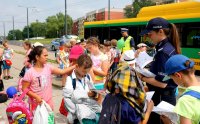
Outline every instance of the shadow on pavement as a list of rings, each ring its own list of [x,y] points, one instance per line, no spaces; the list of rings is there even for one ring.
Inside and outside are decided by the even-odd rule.
[[[59,113],[56,113],[55,115],[55,119],[56,123],[62,124],[66,124],[66,116],[63,115]]]

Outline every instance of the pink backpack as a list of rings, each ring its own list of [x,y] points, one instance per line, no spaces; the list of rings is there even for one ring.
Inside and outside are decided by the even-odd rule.
[[[26,94],[29,90],[30,89],[25,89],[23,93],[19,96],[16,95],[13,99],[13,100],[8,106],[6,110],[7,117],[9,122],[9,124],[32,124],[33,116],[32,112],[31,112],[26,103],[22,100]]]

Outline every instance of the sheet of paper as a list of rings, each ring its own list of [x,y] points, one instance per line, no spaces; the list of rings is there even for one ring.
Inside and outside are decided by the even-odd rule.
[[[155,77],[156,75],[148,70],[149,69],[143,68],[141,68],[136,66],[135,69],[137,72],[145,76],[146,77]]]
[[[136,64],[141,68],[143,68],[148,64],[153,61],[153,57],[149,56],[144,50],[144,52],[140,52],[137,58],[136,59]]]
[[[149,102],[151,100],[155,92],[156,91],[149,91],[151,92],[146,92],[146,98]]]
[[[152,111],[160,115],[164,115],[168,117],[173,123],[177,124],[178,120],[178,115],[174,112],[173,111],[175,106],[172,105],[164,101],[161,101],[156,107],[155,105]]]

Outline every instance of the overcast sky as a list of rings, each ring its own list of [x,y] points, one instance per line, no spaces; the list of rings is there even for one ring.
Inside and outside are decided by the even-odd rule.
[[[8,32],[8,31],[13,29],[12,17],[14,16],[15,24],[14,28],[22,30],[25,25],[26,27],[27,21],[27,14],[26,7],[30,7],[29,10],[29,24],[34,21],[38,20],[41,22],[45,22],[45,19],[49,16],[55,15],[55,14],[60,12],[64,13],[64,6],[65,0],[0,0],[0,36],[3,36],[4,34],[3,22],[5,22],[5,26],[6,36]],[[97,9],[97,10],[103,8],[108,7],[108,0],[67,0],[67,12],[73,19],[74,20],[85,15],[86,13]],[[112,9],[112,7],[117,8],[123,8],[127,5],[132,3],[132,0],[110,0],[111,4],[110,4]],[[19,6],[23,6],[24,7],[19,7]]]

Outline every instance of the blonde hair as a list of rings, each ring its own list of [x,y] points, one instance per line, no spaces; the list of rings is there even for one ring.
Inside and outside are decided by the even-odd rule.
[[[88,38],[86,43],[89,44],[90,44],[94,45],[99,46],[100,42],[98,39],[99,38],[93,37],[89,37],[91,38]]]
[[[77,43],[76,39],[70,39],[70,41],[69,41],[71,45],[75,45]]]
[[[68,42],[63,45],[66,47],[71,48],[72,46],[70,42]]]

